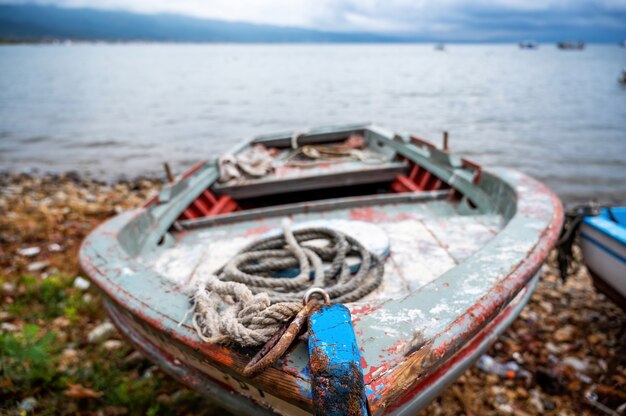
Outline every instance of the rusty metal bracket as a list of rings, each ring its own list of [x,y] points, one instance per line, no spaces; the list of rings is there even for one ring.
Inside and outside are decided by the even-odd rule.
[[[316,302],[310,302],[302,308],[288,325],[285,326],[275,334],[251,360],[246,366],[243,371],[243,375],[247,377],[252,377],[257,375],[277,361],[286,351],[300,332],[309,317],[320,305]]]
[[[276,362],[285,352],[293,342],[296,337],[301,331],[311,314],[315,312],[322,304],[312,296],[316,295],[322,298],[323,304],[330,304],[330,298],[326,291],[321,288],[313,287],[306,292],[303,298],[303,307],[290,323],[277,332],[261,349],[251,360],[246,366],[243,371],[243,375],[247,377],[251,377],[255,376]]]

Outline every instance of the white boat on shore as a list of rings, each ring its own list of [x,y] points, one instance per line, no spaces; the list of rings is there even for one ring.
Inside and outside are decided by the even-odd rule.
[[[626,207],[602,208],[600,215],[584,217],[580,230],[580,237],[584,260],[586,265],[594,279],[595,286],[623,308],[626,309]]]

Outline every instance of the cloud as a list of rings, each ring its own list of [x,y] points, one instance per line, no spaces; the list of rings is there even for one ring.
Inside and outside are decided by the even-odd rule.
[[[476,0],[471,2],[460,0],[220,0],[21,0],[22,3],[50,4],[67,7],[80,7],[125,10],[146,13],[179,13],[198,17],[302,27],[324,30],[352,32],[357,31],[435,37],[446,39],[487,39],[507,33],[514,36],[532,35],[537,28],[549,29],[553,25],[563,28],[575,28],[606,27],[626,36],[626,0]],[[9,0],[0,0],[0,2],[16,2]]]

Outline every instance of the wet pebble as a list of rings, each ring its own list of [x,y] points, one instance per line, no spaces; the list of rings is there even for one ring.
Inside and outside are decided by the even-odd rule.
[[[73,287],[74,287],[80,290],[87,290],[90,286],[90,282],[86,279],[80,276],[79,276],[77,277],[76,277],[73,283]]]
[[[544,408],[548,411],[550,411],[554,410],[557,406],[557,404],[553,401],[549,399],[544,399],[542,403]]]
[[[2,289],[3,293],[7,295],[11,295],[14,294],[15,290],[15,284],[10,282],[4,282],[2,285]]]
[[[18,410],[21,412],[30,413],[34,411],[38,403],[36,399],[33,397],[28,397],[23,400],[22,400],[18,406]]]
[[[531,392],[529,401],[532,406],[536,411],[538,414],[542,414],[545,412],[545,408],[541,399],[541,395],[538,391],[533,389]]]
[[[0,324],[0,328],[2,331],[9,332],[17,332],[19,331],[19,327],[17,325],[7,322],[3,322]]]
[[[52,252],[59,252],[63,251],[63,250],[62,246],[56,243],[53,243],[48,245],[48,250]]]
[[[61,317],[57,317],[52,320],[52,327],[56,329],[68,327],[71,323],[71,322],[68,318],[64,316],[59,316]]]
[[[87,338],[89,343],[98,343],[106,339],[112,335],[116,332],[116,330],[113,324],[109,322],[106,322],[99,325],[90,331]]]
[[[116,340],[108,340],[103,343],[103,348],[108,351],[114,351],[118,350],[122,348],[124,344],[122,341]]]
[[[565,325],[557,330],[554,334],[554,339],[559,342],[570,341],[572,340],[574,336],[577,328],[572,325]]]
[[[512,414],[515,412],[514,411],[513,407],[509,404],[505,403],[506,404],[502,404],[496,405],[496,409],[503,414]]]
[[[587,362],[575,357],[571,356],[568,356],[563,359],[563,364],[567,365],[578,371],[583,372],[587,371],[588,367],[588,363]]]
[[[45,269],[49,266],[49,262],[47,261],[40,261],[31,263],[27,266],[27,270],[30,272],[34,272],[41,271]]]
[[[76,349],[72,348],[67,348],[62,351],[59,360],[58,367],[57,367],[59,371],[64,372],[68,370],[71,367],[75,365],[79,362],[79,353]]]
[[[33,257],[37,255],[41,252],[40,248],[36,246],[25,248],[24,248],[17,251],[18,254],[25,257]]]

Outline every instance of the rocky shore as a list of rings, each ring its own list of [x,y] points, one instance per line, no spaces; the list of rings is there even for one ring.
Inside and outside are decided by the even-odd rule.
[[[145,178],[111,184],[82,180],[78,175],[38,176],[2,174],[0,182],[0,414],[91,414],[95,415],[156,414],[225,414],[219,406],[187,389],[144,358],[124,340],[106,318],[97,292],[81,272],[77,258],[80,243],[87,233],[103,220],[117,213],[140,205],[160,187],[161,180]],[[543,277],[531,301],[519,318],[490,349],[480,368],[476,366],[467,371],[424,411],[423,415],[563,415],[626,414],[626,353],[626,314],[596,291],[584,267],[580,267],[564,282],[560,280],[553,257],[543,270]],[[502,375],[496,374],[495,367],[507,369]]]

